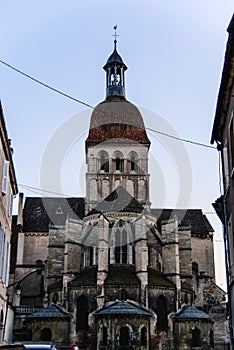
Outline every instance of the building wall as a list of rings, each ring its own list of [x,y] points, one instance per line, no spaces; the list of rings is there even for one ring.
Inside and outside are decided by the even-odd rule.
[[[17,195],[17,185],[12,158],[12,151],[8,137],[1,105],[0,103],[0,330],[0,343],[4,342],[3,335],[5,339],[6,333],[4,329],[7,322],[7,288],[9,281],[10,256],[11,244],[11,237],[12,233],[11,228],[12,213],[13,195]]]
[[[23,264],[36,264],[36,261],[40,260],[43,262],[47,261],[48,255],[48,244],[49,240],[48,233],[46,232],[30,232],[28,233],[24,233],[24,237],[23,258]]]
[[[175,350],[181,349],[185,350],[194,349],[210,349],[210,333],[213,329],[212,322],[205,322],[201,320],[194,321],[192,320],[184,320],[182,321],[176,321],[174,324],[173,334],[175,339],[174,343],[175,347]],[[193,333],[198,329],[198,335],[200,331],[199,338],[195,332],[195,340],[194,338],[195,343],[193,343]]]
[[[207,276],[209,276],[213,278],[215,278],[214,260],[213,243],[212,237],[208,237],[202,238],[192,236],[191,239],[191,249],[192,247],[191,256],[192,262],[196,262],[198,265],[198,271],[199,275],[203,273]]]

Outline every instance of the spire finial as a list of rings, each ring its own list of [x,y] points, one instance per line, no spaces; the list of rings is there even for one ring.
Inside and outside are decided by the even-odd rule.
[[[114,26],[115,34],[113,36],[115,37],[114,44],[114,49],[116,50],[117,41],[117,37],[119,36],[117,33],[117,25]]]

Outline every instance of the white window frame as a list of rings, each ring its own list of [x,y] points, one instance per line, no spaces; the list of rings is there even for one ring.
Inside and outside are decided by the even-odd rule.
[[[2,193],[7,194],[8,186],[9,170],[9,161],[5,160],[4,161],[3,173],[2,184]]]

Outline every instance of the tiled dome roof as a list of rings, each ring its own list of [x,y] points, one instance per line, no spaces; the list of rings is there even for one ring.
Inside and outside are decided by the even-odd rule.
[[[118,141],[118,139],[127,139],[127,140],[149,145],[150,143],[146,133],[142,116],[138,109],[135,105],[128,101],[122,96],[109,96],[106,100],[98,104],[95,108],[92,114],[91,118],[89,134],[86,143],[98,143],[106,141]]]

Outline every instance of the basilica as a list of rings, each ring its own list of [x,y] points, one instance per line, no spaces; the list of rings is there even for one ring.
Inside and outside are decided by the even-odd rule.
[[[18,215],[13,218],[12,252],[9,297],[14,312],[13,333],[14,341],[53,341],[60,347],[75,344],[81,349],[179,349],[211,349],[228,332],[224,329],[226,312],[225,305],[225,294],[215,283],[213,244],[213,230],[207,218],[200,209],[167,209],[151,208],[150,201],[148,164],[150,144],[143,118],[137,107],[125,98],[125,74],[127,67],[118,52],[116,39],[114,49],[103,68],[106,74],[106,98],[93,109],[89,130],[84,147],[86,151],[86,198],[38,197],[20,197]],[[210,316],[210,309],[220,307],[224,314],[222,326]]]

